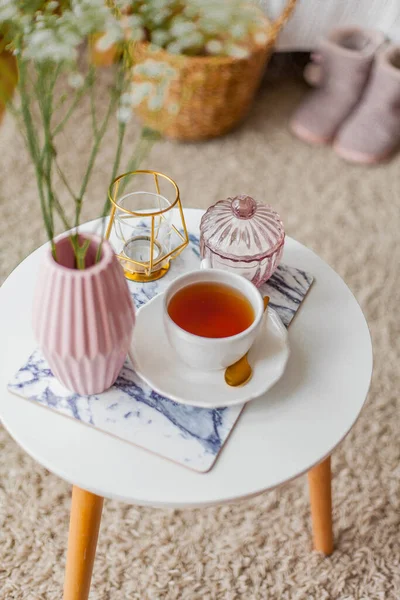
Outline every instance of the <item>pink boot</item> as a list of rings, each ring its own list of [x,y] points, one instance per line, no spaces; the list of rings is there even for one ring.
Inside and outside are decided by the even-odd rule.
[[[335,141],[334,149],[340,156],[352,162],[367,164],[378,164],[388,159],[400,145],[400,47],[391,45],[377,56],[371,79],[359,104],[353,113],[344,123]]]
[[[384,36],[379,32],[351,27],[336,29],[321,44],[317,52],[320,64],[320,83],[318,89],[310,93],[294,114],[290,124],[291,131],[299,138],[309,143],[322,144],[330,143],[334,138],[339,128],[358,102],[363,92],[368,79],[376,50],[384,42]]]

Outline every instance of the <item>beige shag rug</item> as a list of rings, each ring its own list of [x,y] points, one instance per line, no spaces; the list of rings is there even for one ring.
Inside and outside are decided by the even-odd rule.
[[[145,165],[169,173],[180,185],[185,206],[205,207],[228,194],[246,193],[273,204],[282,215],[289,234],[315,250],[337,270],[356,295],[368,319],[374,343],[375,369],[369,401],[354,429],[333,456],[334,529],[337,549],[329,559],[312,552],[307,484],[304,477],[278,490],[236,505],[197,510],[155,510],[106,501],[91,592],[91,600],[391,600],[400,599],[400,469],[399,362],[400,358],[399,277],[400,156],[387,166],[369,169],[344,164],[329,148],[311,148],[292,138],[287,129],[288,118],[305,91],[302,85],[291,80],[265,84],[246,123],[231,135],[203,144],[158,143]],[[70,502],[70,487],[31,460],[2,429],[0,433],[0,600],[61,600]],[[44,240],[33,173],[11,120],[7,119],[0,131],[1,149],[1,276],[5,276],[27,254]],[[64,147],[65,159],[73,164],[87,148],[90,125],[87,107],[82,107]],[[110,161],[112,138],[97,165],[96,176],[87,199],[85,217],[95,217],[103,201],[107,179],[103,169]],[[131,142],[136,136],[132,125]]]

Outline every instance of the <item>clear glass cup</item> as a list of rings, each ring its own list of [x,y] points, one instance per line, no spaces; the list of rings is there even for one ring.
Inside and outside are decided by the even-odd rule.
[[[170,254],[172,230],[171,226],[172,212],[168,211],[164,213],[160,212],[171,207],[170,203],[164,196],[151,192],[136,191],[125,195],[117,201],[119,206],[115,215],[115,234],[120,243],[117,252],[122,256],[141,264],[130,263],[129,261],[121,261],[126,275],[143,273],[150,268],[151,262],[156,271],[168,269],[168,258],[162,259]],[[124,209],[131,211],[126,213]],[[130,212],[134,212],[134,216]]]
[[[139,282],[152,281],[161,278],[168,270],[171,262],[189,243],[178,186],[170,177],[159,172],[147,170],[139,170],[122,174],[115,179],[109,190],[109,197],[111,204],[111,212],[106,234],[115,250],[127,278]]]

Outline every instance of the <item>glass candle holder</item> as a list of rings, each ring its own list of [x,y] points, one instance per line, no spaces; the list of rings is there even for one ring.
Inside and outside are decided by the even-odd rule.
[[[141,170],[127,173],[116,178],[110,188],[109,196],[112,206],[106,237],[113,245],[127,278],[136,281],[153,281],[162,277],[170,268],[170,260],[176,257],[188,244],[188,236],[177,184],[166,175],[158,172]],[[155,191],[147,190],[151,182],[155,186]],[[178,216],[179,226],[175,225]]]

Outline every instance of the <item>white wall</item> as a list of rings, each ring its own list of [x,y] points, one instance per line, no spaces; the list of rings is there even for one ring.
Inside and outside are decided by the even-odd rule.
[[[380,29],[393,41],[400,44],[400,0],[297,0],[297,5],[290,21],[281,34],[277,47],[282,50],[309,50],[313,48],[321,37],[325,35],[333,28],[344,25],[355,25],[371,28]],[[284,0],[259,0],[260,5],[269,17],[278,15],[284,4]]]

